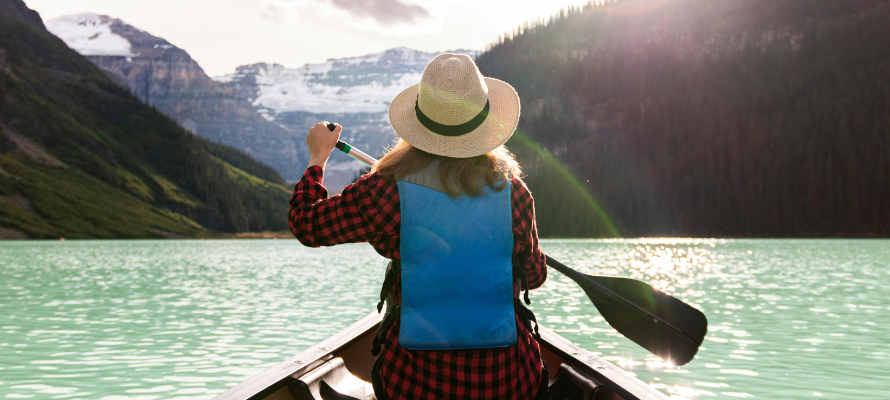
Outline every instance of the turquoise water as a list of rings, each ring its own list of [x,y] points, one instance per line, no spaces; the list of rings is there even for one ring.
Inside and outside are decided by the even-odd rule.
[[[306,249],[294,240],[195,241],[124,241],[0,242],[0,398],[169,399],[207,399],[349,325],[372,310],[386,262],[366,245],[348,245],[325,249]],[[710,322],[709,333],[695,361],[678,368],[662,362],[612,330],[573,282],[552,271],[544,287],[532,293],[533,307],[542,323],[675,398],[698,399],[885,399],[890,398],[890,295],[890,240],[758,240],[642,239],[638,240],[544,240],[542,246],[548,254],[584,272],[627,276],[645,280],[704,310]]]

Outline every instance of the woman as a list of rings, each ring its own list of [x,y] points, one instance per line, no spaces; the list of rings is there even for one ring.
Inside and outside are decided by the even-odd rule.
[[[545,257],[539,248],[531,194],[519,177],[520,169],[504,145],[515,129],[519,119],[519,99],[513,87],[501,81],[482,77],[471,57],[444,53],[427,64],[420,83],[401,92],[389,107],[390,123],[401,140],[368,174],[344,189],[342,194],[328,198],[322,181],[325,164],[338,139],[342,127],[330,131],[323,122],[311,128],[306,140],[311,154],[309,166],[292,195],[289,222],[293,234],[306,246],[329,246],[343,243],[368,242],[383,256],[392,260],[381,293],[381,300],[386,299],[387,311],[375,343],[374,390],[378,399],[456,398],[534,399],[549,379],[532,328],[533,315],[521,305],[519,291],[537,288],[546,280]]]

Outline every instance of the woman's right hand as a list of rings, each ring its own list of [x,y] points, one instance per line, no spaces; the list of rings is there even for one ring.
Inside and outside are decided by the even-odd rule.
[[[329,130],[327,126],[328,122],[324,121],[319,123],[312,127],[307,135],[306,143],[310,153],[310,158],[309,167],[317,165],[324,169],[326,162],[330,156],[331,151],[335,148],[343,127],[336,123],[333,131]]]

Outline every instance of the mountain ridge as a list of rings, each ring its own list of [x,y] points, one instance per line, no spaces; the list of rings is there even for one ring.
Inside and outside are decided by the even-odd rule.
[[[0,206],[0,236],[18,238],[144,238],[194,236],[216,231],[234,232],[284,229],[288,192],[277,172],[266,176],[270,181],[248,174],[245,170],[264,171],[265,167],[236,150],[195,136],[155,109],[148,106],[110,79],[106,73],[40,26],[34,26],[34,12],[0,13]],[[3,9],[28,10],[21,0],[0,0]]]
[[[0,15],[6,15],[8,19],[16,19],[26,23],[39,30],[46,31],[43,21],[39,14],[35,11],[28,8],[23,2],[16,0],[0,0]]]
[[[389,101],[401,90],[418,82],[423,68],[436,54],[401,47],[355,57],[340,58],[294,68],[272,63],[253,63],[240,66],[232,74],[209,78],[187,53],[166,41],[111,17],[91,14],[83,14],[57,18],[48,22],[50,29],[76,50],[87,54],[96,49],[89,42],[95,31],[76,28],[83,22],[109,26],[108,32],[130,42],[133,52],[87,56],[90,60],[127,83],[137,96],[178,121],[185,127],[201,136],[236,147],[273,166],[289,181],[299,181],[309,157],[302,138],[310,127],[323,120],[340,122],[344,127],[343,139],[373,154],[382,152],[396,139],[385,117]],[[326,186],[335,193],[352,181],[362,165],[348,158],[332,157],[325,179]],[[160,68],[165,63],[167,70],[184,70],[200,79],[173,80],[147,71]],[[134,31],[152,40],[142,39],[126,31]],[[463,54],[477,54],[468,50],[453,50]],[[180,55],[175,60],[171,58],[173,53]]]
[[[884,72],[890,68],[890,25],[883,23],[890,15],[890,2],[879,0],[852,2],[684,0],[669,1],[630,0],[564,13],[546,24],[532,25],[507,36],[476,59],[482,73],[512,83],[522,99],[523,113],[516,140],[507,143],[527,161],[528,183],[538,200],[539,227],[543,235],[608,236],[610,223],[624,236],[761,237],[888,236],[890,216],[886,205],[890,198],[890,82]],[[584,211],[584,216],[566,215],[563,197],[577,199],[587,195],[599,212]],[[596,208],[574,199],[581,211]],[[569,179],[555,172],[566,171]]]
[[[388,122],[388,106],[391,99],[404,89],[419,82],[423,67],[438,54],[401,47],[360,56],[328,60],[324,63],[308,64],[295,68],[265,63],[250,64],[237,68],[236,73],[214,78],[236,90],[245,101],[251,102],[266,119],[288,126],[299,132],[304,132],[320,120],[335,121],[344,126],[342,139],[371,154],[382,154],[397,139]],[[358,172],[364,169],[364,165],[344,157],[333,157],[326,172],[325,185],[336,192],[352,181]],[[477,51],[452,49],[452,53],[475,55]]]
[[[176,120],[185,128],[199,136],[237,148],[272,166],[282,174],[291,178],[298,173],[296,166],[308,161],[304,144],[295,131],[283,125],[264,120],[250,103],[239,98],[232,89],[211,79],[188,53],[167,41],[117,19],[103,15],[89,14],[79,14],[52,19],[46,22],[50,31],[63,39],[70,47],[84,55],[96,65],[121,80],[138,98]],[[106,40],[105,44],[111,44],[111,48],[102,48],[102,44],[92,42],[114,37],[119,42],[125,42],[130,46],[125,52],[113,46],[114,42]],[[102,31],[97,37],[95,31]]]

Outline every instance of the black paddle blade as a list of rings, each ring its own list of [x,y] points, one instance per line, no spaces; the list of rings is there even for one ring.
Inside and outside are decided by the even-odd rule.
[[[584,275],[592,282],[600,286],[578,282],[608,323],[624,336],[665,360],[677,365],[683,365],[692,360],[701,344],[707,331],[707,320],[703,313],[675,298],[655,289],[643,282],[627,278],[603,276]],[[604,293],[599,287],[605,287],[613,293]]]
[[[687,304],[673,297],[655,289],[643,282],[627,278],[604,276],[586,275],[572,269],[547,256],[547,263],[579,284],[607,322],[621,334],[659,357],[676,365],[684,365],[693,359],[707,332],[707,320],[703,313]]]

